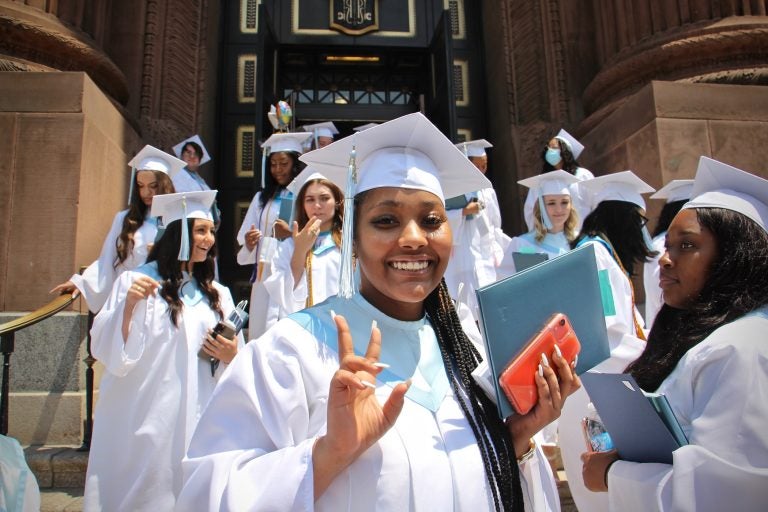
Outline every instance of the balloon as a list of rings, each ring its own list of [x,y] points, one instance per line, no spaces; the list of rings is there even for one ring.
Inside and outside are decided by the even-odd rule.
[[[290,106],[286,101],[280,100],[277,105],[277,115],[281,128],[287,128],[290,124],[291,119],[293,114]]]

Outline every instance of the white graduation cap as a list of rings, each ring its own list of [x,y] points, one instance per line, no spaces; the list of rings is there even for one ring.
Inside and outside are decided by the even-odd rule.
[[[606,175],[583,181],[579,183],[580,190],[586,191],[590,200],[591,210],[594,210],[600,202],[611,200],[630,202],[635,204],[645,210],[647,205],[641,194],[653,192],[656,190],[634,174],[632,171],[628,170]]]
[[[581,181],[570,173],[562,170],[555,170],[518,181],[518,184],[530,188],[536,199],[538,200],[540,213],[544,226],[548,229],[552,229],[552,225],[545,208],[543,197],[547,195],[571,195],[570,186]]]
[[[353,127],[353,131],[358,132],[360,132],[379,125],[376,123],[370,122],[359,126]]]
[[[691,199],[692,194],[694,179],[679,179],[670,181],[650,197],[650,199],[660,199],[665,200],[666,203],[672,203],[678,201]]]
[[[207,190],[158,195],[153,198],[151,212],[152,216],[162,217],[163,225],[167,227],[172,222],[184,219],[203,219],[213,221],[212,206],[216,198],[217,190]],[[189,261],[189,235],[186,221],[181,223],[182,234],[178,259],[184,261]]]
[[[131,174],[128,198],[128,204],[130,202],[135,180],[135,172],[144,170],[160,171],[172,178],[186,166],[185,162],[157,148],[150,145],[145,145],[128,163],[132,170]]]
[[[484,139],[476,139],[478,140],[467,141],[455,145],[465,154],[466,157],[481,157],[486,155],[485,149],[493,147],[493,145]]]
[[[690,201],[682,208],[721,208],[735,211],[744,215],[757,223],[763,230],[768,231],[768,180],[707,157],[702,156],[699,162]]]
[[[342,190],[345,189],[348,171],[347,168],[326,169],[324,173],[319,172],[311,166],[307,166],[287,185],[286,189],[292,193],[295,198],[307,182],[318,179],[324,179],[333,183]]]
[[[174,146],[173,145],[173,150],[177,158],[181,158],[183,150],[186,144],[190,142],[196,143],[202,149],[203,155],[200,161],[200,165],[207,163],[211,160],[210,154],[208,152],[199,135],[196,134],[186,139]]]
[[[580,142],[564,129],[561,129],[558,133],[554,138],[564,142],[573,155],[574,159],[577,159],[584,149],[584,146]]]
[[[318,172],[330,177],[341,169],[349,171],[345,188],[345,202],[339,296],[349,298],[353,292],[353,279],[351,262],[352,228],[354,221],[352,214],[353,198],[356,193],[383,187],[394,187],[427,191],[432,193],[444,203],[446,197],[453,197],[493,186],[490,182],[425,116],[417,112],[396,119],[341,139],[325,147],[302,155],[300,159]]]
[[[319,123],[301,126],[301,129],[307,132],[311,132],[314,134],[315,138],[320,137],[329,137],[333,138],[337,134],[339,133],[333,122],[323,122]]]

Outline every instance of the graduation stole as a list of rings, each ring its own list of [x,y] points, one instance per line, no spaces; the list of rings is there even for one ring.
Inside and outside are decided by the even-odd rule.
[[[634,287],[630,276],[624,267],[616,251],[610,243],[598,237],[596,237],[610,249],[613,258],[627,277],[629,281],[631,293],[632,315],[635,327],[637,337],[642,340],[646,341],[646,337],[638,321],[635,313],[636,309],[635,304],[635,296]]]
[[[328,231],[320,234],[323,238],[323,242],[321,244],[307,252],[305,263],[305,272],[307,283],[307,298],[305,302],[305,307],[309,307],[314,306],[312,276],[312,260],[313,254],[319,255],[336,245]]]

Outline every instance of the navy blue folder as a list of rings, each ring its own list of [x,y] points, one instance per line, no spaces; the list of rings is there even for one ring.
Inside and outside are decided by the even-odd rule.
[[[621,459],[634,462],[648,463],[653,462],[672,464],[672,451],[688,443],[663,394],[648,398],[630,374],[607,374],[587,372],[581,378],[583,384],[602,421],[611,437]],[[660,410],[655,408],[652,400],[660,401],[667,406]]]
[[[577,249],[529,268],[476,291],[480,310],[480,326],[489,359],[489,366],[493,373],[500,416],[504,419],[515,412],[498,385],[498,377],[509,362],[544,325],[551,315],[559,312],[567,315],[581,344],[577,372],[581,374],[609,357],[610,351],[604,317],[594,249],[590,243]]]

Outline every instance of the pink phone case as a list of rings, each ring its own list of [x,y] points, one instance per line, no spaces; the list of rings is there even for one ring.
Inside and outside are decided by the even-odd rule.
[[[538,393],[535,381],[535,376],[543,352],[551,362],[555,344],[559,347],[564,358],[570,363],[574,360],[580,349],[580,343],[566,315],[561,313],[556,313],[550,318],[542,329],[529,341],[518,355],[508,364],[499,377],[499,383],[506,396],[516,411],[520,414],[526,414],[538,402]]]

